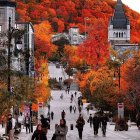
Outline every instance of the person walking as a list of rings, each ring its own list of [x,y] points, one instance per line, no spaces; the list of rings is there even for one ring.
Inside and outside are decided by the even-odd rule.
[[[10,114],[8,116],[6,127],[6,132],[7,130],[6,134],[7,133],[9,137],[9,140],[14,140],[14,135],[15,129],[14,131],[15,125],[15,119],[11,117],[13,116]]]
[[[93,120],[92,114],[90,114],[88,121],[90,124],[91,129],[92,128]]]
[[[101,120],[102,130],[103,136],[106,136],[106,131],[108,119],[106,115],[104,113],[102,117],[101,116]]]
[[[99,118],[96,113],[93,118],[93,125],[94,131],[94,135],[98,135],[98,131],[100,122]]]
[[[61,112],[61,115],[62,119],[65,119],[65,116],[66,114],[64,110]]]
[[[42,125],[40,124],[38,124],[36,129],[33,134],[31,140],[47,140],[47,138],[46,134],[42,129]]]
[[[40,114],[41,119],[40,122],[41,120],[42,130],[43,132],[47,134],[48,129],[49,125],[47,119],[43,117],[45,116],[41,115]]]
[[[63,98],[63,92],[60,96],[61,101]]]
[[[80,114],[82,109],[80,105],[79,107],[79,112]]]
[[[72,112],[72,108],[73,108],[71,104],[69,108],[70,110],[70,114]]]
[[[74,104],[73,109],[74,113],[76,113],[76,106]]]
[[[60,125],[56,125],[55,128],[55,136],[56,136],[55,140],[66,140],[66,136],[68,131],[68,127],[67,127],[65,119],[61,119],[60,121]]]
[[[136,123],[139,130],[140,128],[140,114],[139,112],[136,116]]]
[[[30,134],[30,128],[31,120],[28,114],[28,112],[25,117],[25,125],[26,129],[26,133],[27,135],[29,131]]]
[[[51,118],[53,121],[54,116],[54,112],[52,110],[51,114]]]
[[[75,93],[75,98],[77,96],[77,92],[75,91],[74,95]]]
[[[81,104],[81,99],[79,97],[78,102],[78,106],[82,105]]]
[[[76,122],[76,127],[78,130],[79,135],[79,139],[82,140],[82,138],[83,128],[85,124],[85,120],[84,120],[82,115],[80,113],[79,117]]]

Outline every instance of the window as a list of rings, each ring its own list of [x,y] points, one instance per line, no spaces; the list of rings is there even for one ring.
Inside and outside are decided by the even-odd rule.
[[[0,18],[4,18],[4,9],[0,8]]]
[[[2,25],[0,25],[0,34],[2,31]]]

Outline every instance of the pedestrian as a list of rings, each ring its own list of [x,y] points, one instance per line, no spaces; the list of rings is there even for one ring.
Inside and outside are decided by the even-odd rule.
[[[140,114],[139,112],[136,116],[136,123],[139,130],[140,128]]]
[[[63,99],[63,92],[60,97],[60,99]]]
[[[9,137],[9,140],[14,140],[14,136],[15,128],[14,130],[15,126],[15,119],[11,117],[13,116],[10,114],[8,114],[8,117],[6,127],[6,132],[7,130],[6,134],[7,133]]]
[[[64,110],[61,112],[61,115],[62,119],[65,119],[65,116],[66,114]]]
[[[102,128],[103,136],[106,136],[106,131],[108,119],[106,115],[104,113],[103,116],[101,118],[101,122]]]
[[[46,134],[42,129],[42,128],[41,124],[38,124],[36,129],[33,134],[31,140],[47,140],[47,138]]]
[[[93,119],[92,114],[90,114],[88,121],[89,124],[90,122],[90,126],[92,129]]]
[[[50,104],[48,104],[48,111],[50,111]]]
[[[94,135],[98,135],[98,131],[100,122],[99,118],[96,113],[93,118],[93,125],[94,131]]]
[[[72,108],[73,108],[71,104],[69,108],[70,110],[70,114],[72,112]]]
[[[78,98],[78,106],[82,105],[81,104],[81,100],[82,99]]]
[[[73,101],[73,93],[71,96],[71,104]]]
[[[85,124],[85,120],[84,120],[82,115],[80,113],[78,120],[76,122],[76,127],[78,130],[79,135],[79,139],[82,140],[82,138],[83,128]]]
[[[55,140],[66,140],[66,136],[68,131],[68,127],[67,127],[65,119],[61,119],[60,121],[60,125],[56,125],[55,128],[55,133],[56,137]]]
[[[80,105],[79,107],[79,112],[80,114],[82,109]]]
[[[47,119],[43,117],[45,116],[41,115],[40,114],[41,119],[40,122],[41,120],[42,130],[43,132],[47,134],[48,129],[49,125]]]
[[[25,125],[26,129],[26,133],[27,135],[29,131],[30,134],[30,128],[31,120],[28,114],[28,112],[25,117]]]
[[[74,96],[73,95],[72,93],[71,96],[72,100]]]
[[[74,104],[73,109],[74,113],[76,113],[76,106]]]
[[[75,93],[75,98],[77,96],[77,92],[75,91],[74,95]]]
[[[53,121],[54,116],[54,112],[52,110],[51,114],[51,118]]]

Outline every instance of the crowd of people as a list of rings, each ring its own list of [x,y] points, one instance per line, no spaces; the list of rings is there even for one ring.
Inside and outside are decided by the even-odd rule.
[[[97,113],[93,114],[89,114],[89,110],[87,110],[87,115],[89,115],[87,122],[84,118],[82,114],[83,103],[81,97],[77,97],[77,92],[74,92],[76,93],[70,95],[70,104],[69,108],[70,114],[74,113],[75,114],[77,110],[79,114],[79,116],[75,123],[76,123],[75,127],[77,128],[79,137],[79,140],[81,140],[83,139],[83,135],[84,127],[86,123],[89,123],[91,129],[93,129],[93,133],[96,137],[98,135],[98,131],[100,127],[101,128],[103,137],[104,136],[106,136],[106,130],[107,126],[108,118],[104,113],[101,114]],[[51,108],[50,104],[48,107],[48,111],[47,118],[45,118],[44,115],[42,115],[40,117],[40,124],[39,122],[35,130],[32,135],[31,140],[47,140],[47,135],[48,131],[50,128],[51,121],[55,119],[54,118],[55,112],[54,113],[51,109]],[[67,121],[66,118],[66,114],[65,110],[62,110],[61,114],[60,123],[55,125],[55,129],[54,133],[52,137],[52,140],[66,140],[66,136],[68,131]],[[6,132],[8,135],[10,140],[14,140],[14,129],[16,124],[14,119],[10,113],[8,116],[6,128]],[[26,129],[26,132],[27,134],[31,132],[31,126],[30,128],[31,121],[30,114],[29,116],[28,112],[24,118],[24,125]],[[138,114],[136,118],[137,120],[137,125],[139,129],[140,127],[140,114]],[[73,130],[73,128],[69,128],[72,130]],[[63,95],[64,96],[62,93],[61,96]],[[62,96],[61,99],[63,99]]]

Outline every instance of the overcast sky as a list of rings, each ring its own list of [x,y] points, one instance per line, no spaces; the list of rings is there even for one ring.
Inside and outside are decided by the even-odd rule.
[[[140,0],[122,0],[122,2],[126,5],[127,5],[132,9],[140,13]]]

